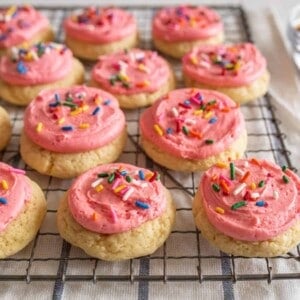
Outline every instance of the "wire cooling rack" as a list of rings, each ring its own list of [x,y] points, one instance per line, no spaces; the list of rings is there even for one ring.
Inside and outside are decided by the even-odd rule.
[[[249,258],[230,256],[220,252],[203,239],[200,232],[195,228],[191,211],[192,199],[199,181],[200,173],[182,174],[164,169],[158,166],[146,157],[139,146],[139,134],[138,121],[141,110],[127,111],[126,115],[129,133],[130,137],[125,150],[119,160],[137,165],[159,170],[162,175],[162,181],[172,193],[177,206],[177,214],[175,227],[165,244],[157,251],[153,255],[121,262],[106,262],[89,257],[78,248],[74,247],[62,240],[57,232],[55,218],[58,201],[71,184],[69,180],[61,180],[41,175],[32,170],[23,163],[18,152],[20,132],[22,128],[23,109],[15,107],[0,101],[1,105],[9,111],[13,125],[13,133],[11,143],[4,152],[0,152],[0,160],[20,168],[26,168],[28,176],[40,184],[47,198],[48,208],[45,220],[35,240],[26,248],[14,256],[0,261],[0,281],[55,281],[53,295],[59,295],[62,288],[66,281],[120,281],[139,282],[141,289],[151,281],[161,281],[165,282],[178,281],[216,281],[231,282],[253,280],[265,280],[271,284],[271,280],[300,279],[300,251],[299,246],[283,256],[270,259],[266,258]],[[289,152],[284,145],[284,134],[280,132],[279,123],[274,114],[274,110],[268,94],[241,108],[245,116],[248,133],[248,149],[246,155],[275,160],[280,166],[284,164],[292,168],[289,156]],[[252,41],[245,14],[242,8],[238,6],[218,6],[213,8],[219,12],[225,24],[226,42],[233,42]],[[151,20],[156,8],[150,7],[128,7],[138,20],[141,40],[140,48],[152,48],[151,35]],[[57,41],[62,42],[64,38],[62,30],[62,20],[70,13],[70,9],[52,8],[45,7],[40,10],[49,18],[56,32]],[[182,86],[180,64],[174,60],[170,60],[175,70],[178,81],[178,86]],[[91,65],[86,64],[88,76]]]

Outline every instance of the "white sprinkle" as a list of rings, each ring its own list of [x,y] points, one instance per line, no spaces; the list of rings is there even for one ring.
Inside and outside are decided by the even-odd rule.
[[[130,187],[123,196],[123,201],[127,201],[128,199],[134,191],[135,190],[131,187]]]
[[[256,193],[251,193],[251,197],[252,199],[256,199],[260,197],[260,194],[255,192]]]
[[[137,179],[132,179],[132,184],[136,186],[140,186],[139,187],[141,186],[141,182],[136,180]]]
[[[39,58],[36,52],[32,51],[34,52],[31,52],[31,54],[34,60],[37,61]]]
[[[209,69],[210,68],[210,64],[209,63],[205,61],[202,61],[198,64],[201,66],[206,69]]]
[[[17,60],[19,59],[19,55],[18,50],[16,47],[12,47],[11,50],[12,59]]]
[[[279,194],[277,190],[274,190],[273,192],[273,196],[275,200],[278,200],[279,196]]]
[[[138,60],[144,59],[145,55],[143,52],[137,52],[139,53],[135,53],[135,59]]]
[[[243,176],[244,174],[244,172],[240,169],[237,167],[235,167],[235,171],[237,175]]]
[[[186,119],[185,122],[187,125],[192,125],[196,124],[196,120],[192,119]]]
[[[234,194],[235,196],[242,192],[247,185],[246,183],[242,183],[238,186],[237,187],[233,192],[233,196]]]
[[[98,179],[91,184],[92,187],[94,188],[100,184],[103,180],[103,178],[100,178]]]
[[[249,162],[247,161],[245,161],[244,165],[247,169],[249,166]]]
[[[173,106],[172,111],[174,117],[178,117],[179,115],[179,113],[176,107],[174,107]]]

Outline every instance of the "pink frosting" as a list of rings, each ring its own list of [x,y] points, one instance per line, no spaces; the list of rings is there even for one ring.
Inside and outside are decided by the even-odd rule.
[[[30,200],[32,193],[31,187],[22,170],[15,169],[4,163],[0,163],[0,227],[0,232],[4,231],[6,228],[22,211],[26,202]]]
[[[67,35],[78,40],[94,43],[104,43],[113,42],[129,36],[133,34],[137,31],[137,27],[136,22],[133,16],[124,10],[116,8],[101,8],[89,7],[67,18],[64,23],[64,27]]]
[[[13,54],[1,57],[0,62],[0,79],[10,84],[26,86],[53,82],[61,79],[68,75],[72,71],[73,57],[72,53],[69,49],[62,45],[53,43],[40,43],[27,48],[17,48],[13,49],[12,53]]]
[[[114,94],[125,94],[127,95],[146,92],[154,92],[156,91],[167,82],[170,76],[170,69],[166,61],[155,52],[151,51],[144,51],[140,49],[133,49],[133,50],[102,56],[99,58],[99,62],[94,67],[92,73],[92,78],[102,86],[106,90]]]
[[[211,224],[217,229],[226,235],[238,240],[251,241],[261,241],[270,239],[284,232],[298,220],[300,215],[300,180],[291,170],[283,171],[279,167],[273,163],[263,160],[258,161],[249,159],[251,160],[239,160],[234,162],[235,168],[235,178],[231,181],[229,167],[221,168],[215,166],[206,171],[203,176],[199,186],[199,190],[203,199],[203,204],[208,218]],[[234,209],[231,205],[243,201],[244,206]],[[229,191],[225,192],[227,188],[222,188],[221,180],[225,181]],[[215,191],[212,187],[213,184],[220,186],[220,191]],[[224,214],[216,212],[216,207],[220,208],[224,210]],[[246,172],[250,172],[247,180],[240,180],[245,176]],[[287,178],[288,182],[286,183],[283,177]],[[242,184],[244,184],[244,188],[240,189]],[[259,184],[263,181],[263,185]]]
[[[32,7],[27,5],[22,6],[12,6],[8,8],[4,8],[0,9],[0,48],[8,48],[22,43],[32,39],[35,35],[49,27],[49,21],[42,15]]]
[[[154,18],[152,29],[154,37],[165,41],[172,42],[188,41],[202,39],[206,39],[217,35],[223,31],[223,25],[219,15],[215,11],[205,7],[177,6],[179,7],[164,8],[159,11]]]
[[[186,76],[195,80],[201,83],[223,87],[237,87],[250,84],[261,76],[266,70],[266,61],[258,49],[253,44],[247,43],[242,44],[230,45],[200,45],[184,56],[182,60],[183,62],[183,71]]]
[[[140,124],[141,134],[148,140],[160,149],[174,156],[191,159],[203,159],[221,152],[227,149],[236,139],[240,137],[245,128],[244,120],[241,111],[231,99],[220,93],[213,91],[194,89],[189,88],[176,90],[169,92],[166,96],[144,111],[140,119]]]
[[[166,210],[166,194],[162,185],[158,178],[158,173],[127,164],[121,163],[115,163],[96,167],[83,174],[77,178],[71,187],[68,193],[68,203],[70,211],[75,220],[86,229],[103,234],[110,234],[124,232],[138,227],[147,221],[157,218]],[[113,175],[114,179],[110,180]]]
[[[123,112],[119,109],[118,102],[112,95],[99,89],[82,86],[76,86],[69,88],[63,88],[55,90],[44,90],[35,98],[25,110],[24,121],[24,129],[27,136],[35,143],[45,149],[56,152],[71,153],[86,151],[98,148],[103,146],[117,138],[125,128],[125,117]]]

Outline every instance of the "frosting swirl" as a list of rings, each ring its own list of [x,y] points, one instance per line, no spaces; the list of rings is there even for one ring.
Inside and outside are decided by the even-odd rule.
[[[170,69],[166,61],[155,52],[151,51],[145,51],[138,49],[133,49],[128,52],[126,51],[109,55],[100,56],[98,63],[94,67],[92,73],[92,78],[106,90],[114,94],[125,94],[127,95],[146,92],[155,92],[166,83],[171,74],[170,73]]]
[[[266,70],[266,61],[258,49],[252,43],[242,43],[244,44],[228,45],[200,45],[184,56],[182,60],[183,64],[183,71],[188,77],[205,84],[223,87],[236,87],[250,84],[261,76]]]
[[[78,13],[75,13],[65,20],[64,27],[67,35],[76,39],[96,44],[97,43],[104,43],[116,41],[135,33],[137,29],[136,21],[133,16],[124,10],[116,8],[102,8],[88,7]]]
[[[71,51],[63,45],[52,43],[39,43],[29,47],[12,48],[11,54],[1,57],[0,62],[0,79],[10,84],[23,86],[30,85],[34,85],[53,82],[61,79],[68,75],[72,69],[73,60],[73,56]]]
[[[27,136],[35,143],[45,149],[56,152],[69,153],[75,153],[95,149],[105,145],[115,139],[125,129],[125,117],[123,112],[119,109],[118,102],[112,95],[99,89],[82,86],[76,86],[69,88],[63,88],[55,90],[44,90],[33,100],[25,110],[24,121],[24,129]]]
[[[203,200],[203,205],[210,223],[218,230],[226,235],[238,240],[251,241],[261,241],[270,239],[280,234],[293,225],[300,215],[300,180],[292,171],[283,169],[273,163],[263,160],[252,159],[248,160],[240,160],[234,161],[231,166],[215,166],[206,171],[203,176],[199,186],[199,191]]]
[[[112,234],[127,231],[135,228],[146,222],[159,216],[165,211],[167,202],[165,190],[159,179],[159,175],[155,172],[123,163],[116,163],[114,164],[102,165],[92,169],[81,175],[75,180],[68,192],[68,203],[70,211],[75,220],[86,229],[103,234]]]
[[[49,26],[49,21],[45,17],[32,7],[28,5],[24,5],[22,6],[12,6],[8,8],[4,8],[0,9],[0,48],[8,48],[20,44],[29,40],[37,34]]]
[[[188,41],[200,39],[206,39],[215,36],[223,31],[223,25],[219,16],[215,11],[205,7],[177,6],[179,7],[163,8],[155,15],[152,26],[152,30],[154,37],[165,41],[172,42]]]
[[[177,157],[192,159],[202,159],[219,153],[225,150],[238,138],[239,138],[245,129],[245,123],[241,112],[234,102],[226,96],[218,92],[191,88],[180,89],[169,92],[165,97],[158,101],[151,107],[145,110],[141,116],[140,121],[141,132],[144,137],[161,149]]]
[[[22,211],[26,202],[29,201],[32,194],[31,187],[29,183],[26,179],[24,175],[25,171],[13,168],[6,164],[0,162],[0,232],[4,231],[6,228]]]

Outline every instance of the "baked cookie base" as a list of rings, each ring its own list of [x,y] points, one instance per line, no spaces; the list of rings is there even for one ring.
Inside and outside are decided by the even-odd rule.
[[[137,32],[133,34],[120,40],[108,43],[97,44],[78,40],[66,35],[65,43],[72,51],[75,56],[83,59],[90,60],[97,60],[100,55],[109,54],[115,52],[121,51],[125,49],[130,49],[134,47],[138,44],[138,36]]]
[[[153,41],[155,48],[159,50],[161,52],[175,58],[181,58],[187,53],[191,51],[195,46],[205,44],[218,44],[222,43],[224,39],[224,35],[223,32],[222,32],[217,35],[206,39],[203,39],[191,41],[173,42],[169,42],[153,37]]]
[[[0,151],[4,149],[7,145],[10,139],[11,135],[12,129],[9,116],[7,112],[0,106]]]
[[[99,258],[103,260],[112,261],[124,260],[151,254],[155,251],[165,242],[171,231],[175,218],[176,210],[170,193],[165,189],[167,196],[167,206],[165,212],[158,218],[150,220],[138,227],[126,232],[111,234],[101,234],[87,230],[75,221],[70,212],[68,206],[67,195],[66,193],[60,203],[57,214],[57,224],[60,235],[67,241],[73,245],[83,249],[88,255]]]
[[[18,252],[26,246],[33,240],[39,229],[41,225],[47,210],[46,201],[43,193],[39,186],[34,182],[28,179],[32,188],[32,197],[25,205],[24,211],[20,213],[18,217],[9,224],[4,231],[0,232],[0,259],[10,256]]]
[[[145,138],[141,134],[141,145],[148,156],[155,161],[155,162],[172,170],[185,172],[202,171],[206,170],[213,165],[220,161],[227,161],[229,158],[233,160],[238,159],[242,157],[246,149],[247,143],[247,134],[246,129],[238,139],[231,144],[229,148],[222,152],[216,155],[208,157],[204,159],[196,160],[178,157],[170,154],[162,150],[157,146]]]
[[[85,171],[100,164],[109,163],[115,161],[121,154],[126,143],[127,137],[126,127],[118,137],[110,143],[102,147],[85,152],[69,153],[60,153],[47,150],[40,147],[29,139],[23,131],[21,135],[20,146],[20,152],[23,160],[32,168],[43,174],[60,178],[71,178],[79,175]]]
[[[119,102],[120,107],[126,109],[134,109],[136,108],[148,106],[152,104],[161,97],[169,92],[175,88],[175,78],[174,74],[170,69],[170,74],[171,74],[168,80],[165,84],[160,87],[160,89],[154,92],[150,93],[141,93],[129,95],[115,94],[108,90],[107,91],[114,95],[118,100]],[[90,86],[99,88],[104,89],[99,83],[92,79],[89,84]]]
[[[77,59],[73,58],[73,64],[71,72],[67,76],[60,80],[54,82],[43,84],[23,86],[21,85],[13,85],[1,80],[0,81],[0,97],[8,102],[16,105],[25,106],[29,104],[38,94],[41,91],[45,89],[49,89],[65,87],[83,83],[84,81],[84,68],[82,64]]]
[[[255,99],[262,96],[267,92],[269,85],[270,79],[270,75],[267,70],[262,76],[249,85],[238,87],[221,87],[210,85],[205,84],[197,81],[188,77],[184,73],[183,77],[184,77],[185,86],[190,87],[195,87],[203,89],[208,89],[217,91],[227,95],[228,96],[237,103],[242,104]]]
[[[12,47],[20,47],[24,45],[32,45],[39,42],[45,42],[54,40],[55,35],[53,29],[49,26],[48,28],[44,29],[29,40],[27,41],[23,41],[25,42],[18,45],[13,46],[9,48],[0,48],[0,56],[4,55],[8,53]]]
[[[222,251],[236,256],[257,257],[273,257],[285,254],[286,253],[300,242],[300,221],[298,221],[291,227],[283,233],[271,239],[265,241],[251,242],[237,240],[225,235],[217,230],[209,221],[203,206],[201,195],[198,191],[193,202],[193,213],[195,222],[202,235],[211,243]]]

